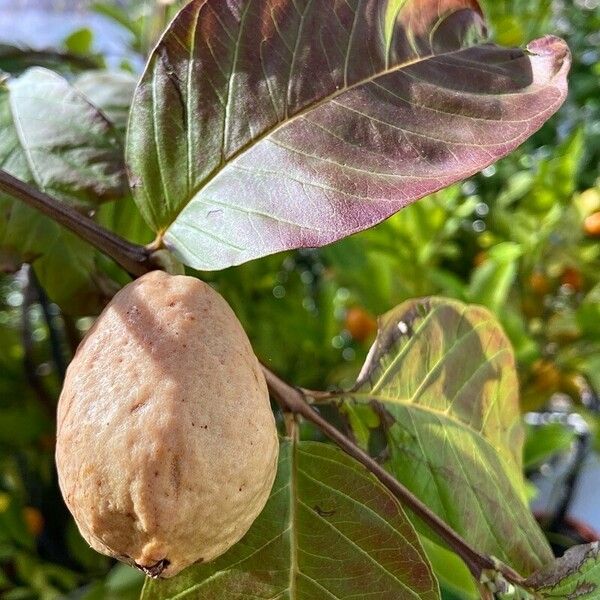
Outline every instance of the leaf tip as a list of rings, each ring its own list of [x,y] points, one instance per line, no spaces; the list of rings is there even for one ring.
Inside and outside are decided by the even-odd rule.
[[[553,73],[555,75],[564,70],[565,74],[569,70],[571,62],[571,53],[567,44],[563,39],[553,35],[547,35],[529,43],[526,48],[528,52],[532,55],[544,58],[548,58],[552,59]]]

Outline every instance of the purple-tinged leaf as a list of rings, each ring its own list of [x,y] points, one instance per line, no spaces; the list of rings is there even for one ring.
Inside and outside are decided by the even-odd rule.
[[[551,36],[534,41],[524,50],[477,43],[486,29],[476,0],[228,0],[194,0],[180,12],[155,50],[135,94],[130,123],[127,152],[135,198],[147,221],[182,261],[199,269],[218,269],[285,249],[323,245],[378,223],[416,199],[473,174],[513,150],[543,124],[565,100],[569,53],[564,41]]]

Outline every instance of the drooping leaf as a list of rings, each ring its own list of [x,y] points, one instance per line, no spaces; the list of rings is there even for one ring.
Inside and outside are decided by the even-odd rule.
[[[435,543],[425,536],[419,536],[426,554],[430,562],[442,589],[442,596],[443,600],[447,600],[444,592],[454,592],[460,600],[478,600],[479,596],[475,582],[469,570],[459,557],[449,550]]]
[[[85,212],[94,209],[102,202],[120,197],[127,193],[123,153],[116,130],[106,117],[80,92],[59,75],[45,69],[33,68],[18,78],[6,80],[0,89],[0,168],[16,177]],[[0,193],[0,253],[8,265],[16,269],[21,262],[39,259],[46,264],[35,265],[41,281],[55,284],[56,291],[73,295],[77,289],[92,294],[97,285],[89,277],[95,262],[95,251],[49,219],[21,202]],[[57,295],[48,290],[53,300],[58,301]]]
[[[323,245],[378,223],[414,200],[472,174],[507,154],[538,129],[565,99],[569,52],[563,41],[551,36],[534,41],[524,51],[480,43],[485,28],[477,0],[299,0],[193,0],[179,13],[153,53],[135,94],[129,130],[127,152],[135,198],[147,221],[184,263],[203,269],[218,269],[285,249]]]
[[[517,379],[511,346],[495,319],[486,309],[440,298],[404,302],[380,319],[380,330],[354,389],[341,395],[347,404],[368,403],[380,414],[388,445],[389,456],[386,466],[391,472],[477,549],[497,557],[523,573],[529,574],[553,558],[549,547],[526,504],[522,465],[523,431],[520,420]]]
[[[577,546],[568,550],[565,555],[528,579],[525,584],[535,590],[539,598],[557,600],[596,600],[600,594],[600,542],[595,542],[590,544]]]
[[[383,600],[418,599],[439,599],[438,586],[416,534],[398,503],[361,465],[335,448],[321,443],[284,441],[281,446],[278,473],[268,504],[244,538],[224,555],[211,563],[192,566],[173,579],[147,582],[142,595],[143,600],[192,599],[228,600],[233,598],[266,599],[340,600],[371,597]]]
[[[8,159],[19,161],[19,170],[12,162],[13,170],[5,168],[15,176],[35,184],[44,191],[64,200],[78,205],[93,206],[103,201],[121,197],[126,189],[122,151],[115,131],[109,120],[82,94],[62,77],[46,69],[32,68],[18,78],[8,80],[6,94],[10,109],[10,121],[8,126],[14,128],[15,145]]]
[[[116,128],[125,131],[130,107],[137,81],[133,75],[125,71],[116,71],[96,70],[85,72],[74,81],[74,86],[80,91],[98,108],[105,114]]]

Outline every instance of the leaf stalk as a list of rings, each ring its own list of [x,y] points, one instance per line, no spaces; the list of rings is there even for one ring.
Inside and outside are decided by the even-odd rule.
[[[108,230],[72,207],[46,194],[14,177],[4,170],[0,170],[0,190],[10,196],[23,202],[59,223],[102,252],[110,257],[133,276],[140,276],[147,272],[158,268],[152,264],[150,251],[143,247],[129,242]]]

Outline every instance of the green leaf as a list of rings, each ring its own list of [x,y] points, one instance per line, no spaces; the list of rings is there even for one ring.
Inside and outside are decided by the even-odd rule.
[[[438,586],[416,534],[396,500],[358,463],[335,448],[321,443],[284,441],[281,446],[278,473],[269,501],[245,537],[224,555],[212,563],[193,566],[171,580],[147,581],[142,600],[192,599],[229,600],[234,598],[330,600],[373,597],[382,600],[419,599],[439,599]]]
[[[18,78],[6,80],[0,90],[0,168],[22,180],[84,212],[96,209],[100,203],[121,197],[127,193],[123,152],[116,130],[103,114],[78,90],[57,74],[42,68],[32,68]],[[61,302],[60,293],[66,298],[77,290],[85,288],[92,294],[97,290],[104,294],[92,277],[97,253],[50,219],[21,202],[0,193],[0,251],[12,268],[17,268],[21,262],[40,260],[35,266],[43,285],[53,285],[48,291],[53,301]]]
[[[479,551],[496,556],[522,573],[529,574],[553,558],[548,545],[525,502],[525,488],[522,472],[523,431],[519,412],[517,379],[511,346],[496,320],[486,309],[440,298],[430,298],[405,302],[382,317],[379,332],[355,387],[341,396],[349,403],[369,403],[380,415],[387,437],[389,457],[386,466],[391,472]]]
[[[528,426],[524,452],[524,468],[529,469],[534,468],[558,453],[568,451],[572,444],[575,438],[575,431],[562,423],[550,423],[540,426]]]
[[[74,87],[87,97],[92,104],[99,108],[119,131],[124,131],[126,127],[131,103],[138,78],[125,71],[114,71],[96,70],[85,72],[73,82]]]
[[[77,55],[85,55],[91,53],[93,42],[93,32],[88,28],[81,28],[71,33],[64,41],[65,48],[70,52]]]
[[[552,115],[565,100],[569,53],[563,41],[551,36],[534,41],[524,50],[502,48],[482,42],[486,29],[477,0],[362,0],[322,2],[307,0],[193,0],[178,14],[152,54],[134,97],[128,133],[127,153],[135,199],[147,221],[182,262],[201,270],[219,269],[286,249],[322,246],[376,224],[417,199],[479,171],[517,147]]]
[[[86,56],[80,56],[54,49],[37,49],[20,44],[16,46],[0,42],[0,70],[8,73],[17,74],[31,67],[37,66],[68,73],[76,72],[86,69],[98,68],[100,64],[98,57]]]
[[[473,271],[467,294],[468,300],[474,303],[481,304],[499,314],[506,301],[517,272],[517,262],[522,253],[520,245],[512,242],[503,242],[490,249],[487,260]]]
[[[0,92],[0,166],[15,177],[83,210],[92,208],[101,202],[122,196],[126,189],[122,151],[113,128],[104,115],[62,77],[45,69],[33,68],[18,78],[8,80]],[[59,234],[60,230],[37,212],[0,194],[0,247],[14,249],[28,259],[43,252]]]
[[[600,542],[595,542],[590,544],[577,546],[568,550],[565,555],[528,579],[526,585],[536,590],[539,598],[557,600],[596,600],[600,593]]]
[[[462,560],[455,554],[443,547],[435,543],[425,536],[421,535],[419,537],[427,556],[431,563],[435,574],[443,590],[447,592],[451,592],[457,595],[460,600],[479,600],[479,595],[474,580],[470,572]]]

